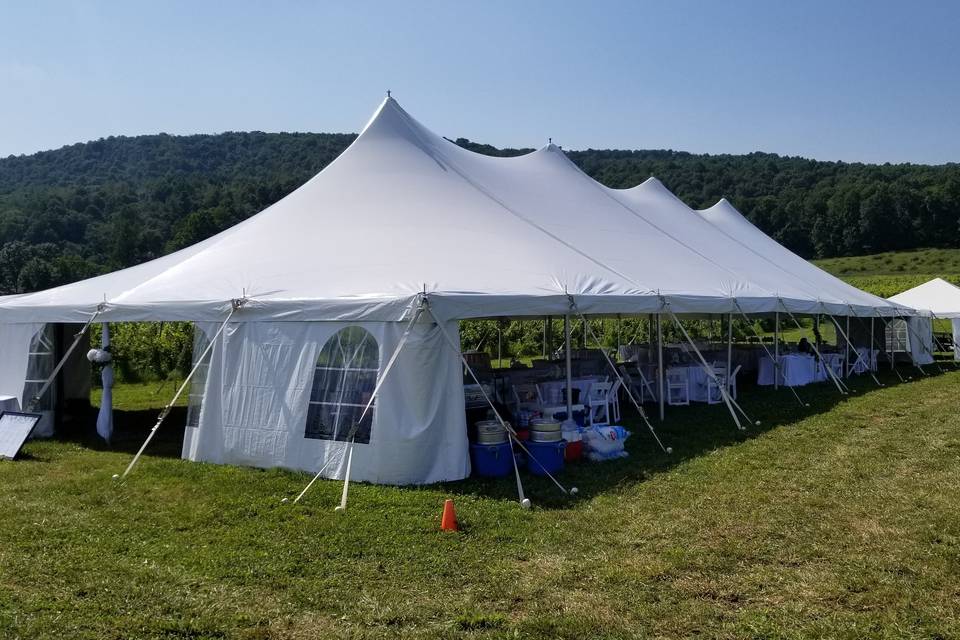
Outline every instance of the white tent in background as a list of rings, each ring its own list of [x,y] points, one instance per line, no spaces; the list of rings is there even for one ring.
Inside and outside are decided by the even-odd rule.
[[[960,288],[939,277],[889,298],[893,302],[914,308],[921,311],[927,311],[934,318],[952,320],[952,329],[955,359],[960,361],[960,347],[957,346],[960,341]]]
[[[6,356],[0,366],[0,391],[21,394],[30,339],[48,323],[184,320],[198,323],[195,358],[212,343],[210,362],[199,362],[183,451],[188,459],[323,471],[330,478],[345,474],[344,441],[394,355],[397,365],[376,397],[375,411],[360,428],[352,466],[353,478],[386,483],[421,483],[463,478],[469,472],[460,362],[455,347],[459,320],[480,317],[565,315],[574,310],[584,314],[689,314],[793,312],[895,316],[898,306],[845,286],[821,286],[720,234],[715,234],[656,181],[625,191],[610,190],[586,176],[553,144],[521,157],[497,158],[472,153],[427,130],[388,96],[354,143],[329,166],[288,196],[253,217],[201,243],[149,263],[50,290],[0,300],[0,347]],[[419,318],[401,351],[408,321]]]

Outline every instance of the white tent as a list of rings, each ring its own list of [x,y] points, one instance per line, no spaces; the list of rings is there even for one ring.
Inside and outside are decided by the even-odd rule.
[[[562,315],[571,313],[604,314],[774,312],[895,315],[896,305],[850,288],[813,282],[708,226],[656,181],[623,191],[608,189],[585,175],[553,144],[518,158],[495,158],[472,153],[427,130],[388,97],[355,141],[339,158],[294,192],[257,215],[201,243],[152,262],[50,290],[0,300],[0,348],[14,355],[3,363],[0,382],[13,391],[23,376],[25,345],[44,323],[183,320],[197,322],[200,345],[215,340],[209,363],[203,362],[183,455],[189,459],[318,470],[337,478],[345,471],[342,420],[354,419],[402,339],[406,323],[425,302],[429,309],[398,356],[395,371],[384,384],[353,461],[353,477],[379,482],[414,483],[463,478],[469,471],[459,355],[433,323],[434,318],[456,340],[458,319],[481,317]]]
[[[797,255],[771,238],[755,226],[724,198],[712,207],[696,212],[705,220],[727,237],[733,240],[744,251],[750,252],[759,257],[767,269],[775,269],[777,273],[788,273],[806,283],[806,288],[816,295],[843,301],[849,307],[845,310],[824,312],[834,315],[854,315],[867,318],[879,313],[885,316],[912,315],[912,309],[897,308],[888,301],[852,286]]]
[[[923,311],[927,311],[932,318],[947,319],[952,320],[952,328],[955,359],[960,360],[960,347],[957,346],[960,341],[960,288],[941,278],[935,278],[930,281],[891,297],[891,301]]]
[[[845,301],[848,305],[848,313],[835,314],[858,317],[871,322],[876,315],[885,316],[882,323],[897,326],[902,320],[890,320],[890,317],[903,318],[902,322],[908,324],[910,328],[903,333],[919,336],[905,342],[915,363],[923,365],[932,362],[932,352],[928,347],[931,340],[918,337],[923,335],[923,323],[918,321],[916,309],[897,300],[886,300],[852,286],[797,255],[764,233],[743,216],[730,202],[723,198],[715,206],[696,212],[722,233],[761,258],[772,268],[787,272],[805,281],[810,289]],[[882,308],[884,302],[892,303],[893,307]]]

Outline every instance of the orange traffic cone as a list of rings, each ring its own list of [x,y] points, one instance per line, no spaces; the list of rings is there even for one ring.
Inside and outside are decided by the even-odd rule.
[[[444,504],[440,528],[444,531],[458,531],[458,527],[453,499],[446,499]]]

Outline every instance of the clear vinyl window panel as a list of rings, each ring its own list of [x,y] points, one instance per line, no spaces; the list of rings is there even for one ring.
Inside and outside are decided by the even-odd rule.
[[[373,336],[361,327],[346,327],[330,338],[323,347],[318,357],[313,377],[305,434],[305,438],[345,441],[353,440],[357,443],[370,443],[374,405],[364,416],[364,409],[371,398],[376,385],[380,362],[379,346]]]
[[[196,370],[191,380],[188,402],[186,427],[198,427],[203,403],[210,362],[212,353],[208,354],[198,366],[198,361],[211,342],[205,332],[194,324],[194,337],[192,363]]]
[[[27,407],[30,401],[40,390],[53,371],[56,364],[55,358],[54,324],[46,324],[33,338],[30,346],[22,406]],[[54,385],[52,385],[33,409],[40,411],[51,411],[54,407]]]
[[[888,324],[886,331],[886,349],[888,353],[904,352],[909,351],[909,339],[906,320],[891,320]]]

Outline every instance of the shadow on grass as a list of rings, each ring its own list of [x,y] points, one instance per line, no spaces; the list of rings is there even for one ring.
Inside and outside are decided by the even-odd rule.
[[[566,488],[577,487],[582,497],[617,492],[704,454],[758,437],[771,430],[792,426],[814,415],[828,413],[848,400],[880,389],[869,375],[859,375],[845,381],[852,393],[842,396],[832,382],[825,382],[795,389],[801,400],[810,406],[802,406],[787,387],[775,390],[742,383],[738,403],[756,424],[741,420],[745,430],[737,431],[725,404],[708,405],[699,403],[681,407],[666,407],[666,421],[659,422],[656,404],[647,404],[644,408],[662,442],[673,449],[672,455],[663,453],[628,401],[622,403],[623,423],[632,433],[626,444],[629,457],[601,463],[582,461],[568,464],[557,478]],[[89,415],[79,416],[66,429],[64,439],[92,449],[136,454],[160,414],[158,409],[128,411],[114,410],[114,439],[109,446],[95,434],[96,408],[91,408]],[[474,496],[510,501],[517,500],[517,488],[512,472],[508,477],[495,479],[472,477],[462,481],[438,484],[430,487],[456,496]],[[186,407],[174,407],[146,451],[148,456],[180,458],[186,419]],[[577,499],[563,494],[549,479],[521,470],[523,486],[539,508],[566,509]],[[898,367],[902,380],[889,368],[876,374],[884,388],[892,388],[925,377],[915,367]],[[957,370],[954,366],[926,366],[928,376],[933,377]]]
[[[854,376],[844,381],[850,389],[850,395],[841,395],[832,381],[796,388],[801,401],[810,406],[802,406],[788,388],[772,389],[743,384],[737,402],[756,424],[741,419],[744,430],[738,432],[725,404],[709,405],[699,403],[681,407],[666,407],[666,420],[660,423],[656,404],[647,404],[644,408],[662,442],[674,451],[669,455],[661,451],[646,426],[630,405],[622,402],[623,424],[632,434],[625,444],[629,457],[601,463],[583,461],[567,464],[557,480],[567,488],[577,487],[581,496],[593,496],[604,493],[612,493],[710,452],[758,437],[772,430],[792,426],[812,416],[827,413],[851,399],[887,388],[899,386],[924,377],[935,377],[957,370],[952,366],[939,369],[934,364],[925,368],[928,375],[924,376],[915,368],[897,367],[902,380],[889,368],[876,374],[883,387],[879,387],[868,374]],[[489,497],[506,500],[516,500],[518,495],[513,473],[508,477],[495,479],[475,478],[440,485],[452,494]],[[576,499],[565,495],[547,478],[534,476],[521,470],[524,489],[540,508],[567,508]]]
[[[69,441],[94,450],[128,453],[132,456],[139,450],[160,415],[160,409],[124,410],[114,409],[114,427],[113,436],[109,445],[96,434],[95,427],[98,409],[94,407],[87,412],[76,416],[64,425],[62,440]],[[187,411],[185,407],[173,407],[144,454],[156,457],[181,458]]]

